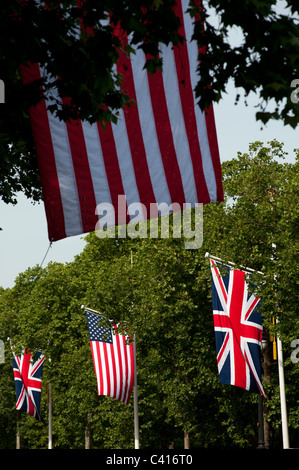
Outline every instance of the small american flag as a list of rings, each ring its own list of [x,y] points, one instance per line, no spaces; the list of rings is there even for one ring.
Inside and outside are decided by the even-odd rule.
[[[260,298],[250,294],[245,278],[245,271],[223,267],[227,271],[224,276],[220,270],[220,265],[211,258],[212,284],[212,294],[213,314],[216,344],[218,369],[221,383],[233,385],[265,395],[261,382],[260,348],[262,337],[262,319],[259,309]]]
[[[33,358],[29,350],[25,350],[23,354],[18,355],[12,354],[13,371],[14,375],[16,391],[16,409],[24,411],[40,420],[40,406],[42,382],[42,373],[45,356],[39,353],[35,362],[33,362]]]
[[[129,402],[134,380],[134,355],[133,344],[128,342],[128,336],[117,334],[113,334],[112,330],[101,325],[102,316],[85,310],[86,315],[91,349],[97,382],[98,395],[106,395],[128,404]]]

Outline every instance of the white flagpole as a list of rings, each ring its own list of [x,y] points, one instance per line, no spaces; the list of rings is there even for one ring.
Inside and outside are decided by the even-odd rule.
[[[284,371],[283,358],[282,343],[278,336],[277,339],[277,349],[278,367],[279,377],[280,393],[281,413],[282,425],[282,429],[283,449],[289,449],[289,438],[288,427],[287,414],[286,397],[285,388]]]
[[[51,383],[49,383],[48,386],[48,400],[49,418],[48,439],[48,449],[52,449],[52,390]]]
[[[139,422],[138,407],[138,403],[137,382],[137,369],[136,362],[137,364],[136,357],[136,346],[135,333],[134,336],[134,348],[133,346],[134,354],[134,424],[135,444],[135,449],[139,449],[139,443],[140,445],[139,438]]]
[[[95,310],[85,306],[86,305],[81,305],[81,309],[84,310],[86,309],[87,310],[94,313],[101,314],[99,311]]]
[[[205,255],[206,258],[210,258],[214,260],[218,261],[224,264],[225,265],[236,266],[235,263],[229,261],[225,261],[220,258],[216,257],[212,255],[208,252],[206,252]],[[256,272],[259,274],[263,274],[263,272],[254,270],[254,269],[246,267],[240,266],[240,267],[243,271],[250,272]]]
[[[134,425],[135,445],[135,449],[139,449],[139,422],[138,407],[138,403],[137,382],[137,371],[136,350],[136,338],[134,333],[133,340],[134,366]],[[131,258],[130,263],[132,267],[133,264],[133,253],[131,249]]]

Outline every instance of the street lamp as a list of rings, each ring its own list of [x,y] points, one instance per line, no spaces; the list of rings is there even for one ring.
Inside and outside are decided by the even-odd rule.
[[[258,444],[257,449],[265,449],[264,433],[264,429],[263,408],[263,397],[260,393],[258,396]],[[265,339],[263,334],[263,336],[261,344],[261,350],[262,354],[263,354],[267,347],[267,339]]]

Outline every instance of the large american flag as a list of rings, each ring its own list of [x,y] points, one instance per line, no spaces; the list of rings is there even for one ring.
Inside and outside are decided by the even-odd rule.
[[[134,350],[132,342],[128,342],[128,336],[121,334],[114,334],[111,329],[107,329],[105,326],[101,325],[101,316],[95,313],[85,310],[86,315],[92,355],[97,383],[98,395],[106,395],[128,404],[130,399],[132,389],[134,382]]]
[[[12,351],[12,361],[16,392],[16,409],[25,411],[32,416],[40,420],[40,406],[42,382],[42,378],[43,364],[46,357],[40,353],[37,354],[37,358],[33,363],[33,357],[29,350],[24,350],[24,353],[17,355]]]
[[[143,51],[139,49],[129,58],[124,52],[120,52],[117,69],[124,77],[122,87],[137,104],[121,109],[118,124],[107,123],[104,129],[99,123],[91,124],[79,120],[63,123],[47,110],[49,103],[44,100],[30,110],[31,122],[39,164],[48,227],[49,239],[53,241],[94,230],[98,221],[97,228],[102,228],[100,220],[103,213],[95,213],[99,203],[113,205],[115,216],[110,225],[121,225],[129,222],[133,216],[128,214],[128,207],[133,204],[140,220],[149,218],[160,212],[151,208],[155,205],[177,203],[183,210],[185,202],[193,206],[198,203],[206,203],[223,200],[221,169],[214,116],[212,107],[202,112],[196,102],[194,90],[198,80],[198,47],[196,41],[192,40],[194,21],[187,11],[189,0],[177,0],[175,10],[181,21],[180,33],[186,38],[184,44],[176,47],[160,45],[161,56],[163,60],[163,72],[159,70],[151,76],[144,67],[146,59]],[[45,72],[37,63],[29,67],[22,67],[23,82],[27,84],[43,76]],[[118,196],[125,196],[125,203],[119,203]]]
[[[260,349],[262,337],[262,319],[259,309],[260,299],[249,292],[248,286],[245,278],[246,272],[221,265],[211,258],[212,286],[212,294],[213,314],[216,344],[217,360],[219,374],[221,383],[234,385],[264,395],[261,379]],[[226,273],[222,275],[225,268]]]

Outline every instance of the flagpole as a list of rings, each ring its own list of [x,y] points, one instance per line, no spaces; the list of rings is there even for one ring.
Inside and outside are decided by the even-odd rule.
[[[16,449],[21,449],[21,441],[19,425],[20,413],[18,409],[17,412],[17,417],[16,434]]]
[[[49,419],[48,438],[48,449],[52,449],[52,386],[50,382],[48,385],[48,401]]]
[[[277,345],[278,367],[279,377],[280,393],[281,413],[282,427],[283,449],[289,449],[289,435],[288,431],[287,412],[286,399],[285,386],[284,373],[283,358],[282,343],[278,335],[277,340]]]
[[[87,310],[94,313],[101,314],[99,311],[95,310],[85,306],[86,305],[81,305],[81,309],[84,310],[86,309]]]
[[[218,261],[224,264],[232,266],[236,266],[236,264],[232,262],[228,261],[225,261],[218,257],[212,255],[208,252],[206,252],[205,255],[206,258],[210,258],[214,260]],[[254,269],[242,266],[240,266],[241,269],[247,272],[255,272],[259,274],[263,274],[263,272],[254,270]]]
[[[133,337],[134,343],[133,341],[134,362],[134,425],[135,445],[135,449],[139,449],[140,442],[139,441],[139,424],[138,403],[137,382],[137,371],[136,350],[136,340],[135,333]],[[131,248],[131,252],[130,254],[131,256],[130,261],[131,267],[133,264],[133,253]]]
[[[137,382],[137,371],[136,350],[136,344],[135,333],[134,336],[134,344],[133,348],[134,352],[134,424],[135,444],[135,449],[139,449],[140,442],[139,441],[139,424],[138,403]]]

